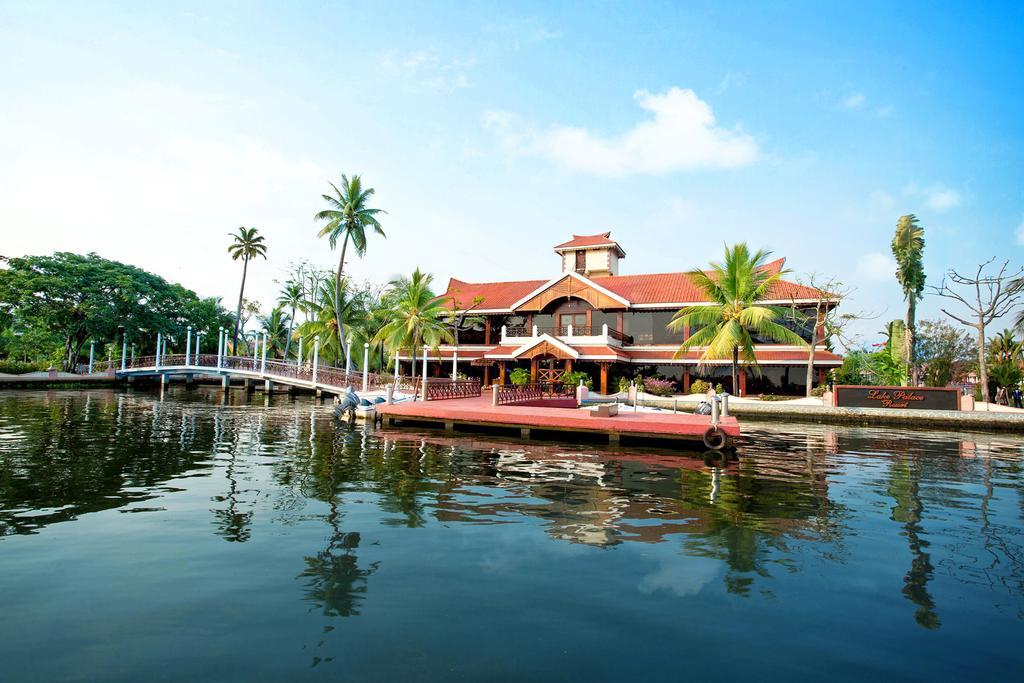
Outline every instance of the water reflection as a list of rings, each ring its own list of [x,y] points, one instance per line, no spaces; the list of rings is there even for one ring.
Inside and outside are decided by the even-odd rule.
[[[858,554],[899,538],[902,546],[885,559],[901,567],[903,585],[891,596],[910,602],[914,622],[928,631],[942,628],[944,605],[933,588],[939,574],[996,592],[1000,610],[1010,604],[1020,618],[1024,576],[1020,529],[1024,508],[1020,444],[1010,437],[801,425],[746,425],[747,438],[737,460],[727,461],[655,451],[617,451],[570,444],[543,444],[429,432],[355,430],[334,424],[329,408],[290,398],[224,399],[219,392],[175,392],[166,395],[55,392],[0,396],[0,536],[39,534],[51,525],[105,510],[159,512],[179,493],[207,495],[205,529],[237,546],[301,533],[302,549],[291,561],[290,574],[309,610],[327,620],[323,627],[364,613],[372,603],[371,583],[384,565],[377,544],[384,530],[489,527],[497,544],[508,525],[534,528],[553,544],[613,552],[626,546],[671,547],[676,555],[636,581],[642,594],[694,595],[717,583],[731,596],[771,598],[805,572],[834,572],[859,561]],[[174,513],[189,520],[192,508]]]

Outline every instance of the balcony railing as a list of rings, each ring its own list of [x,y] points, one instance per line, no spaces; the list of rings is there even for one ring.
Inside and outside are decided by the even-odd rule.
[[[536,330],[536,336],[547,334],[558,337],[604,336],[605,332],[604,326],[599,327],[595,326],[529,326],[522,325],[518,326],[504,326],[505,337],[521,338],[535,336],[534,330]],[[608,327],[606,332],[608,337],[627,345],[633,343],[633,337],[613,328]]]

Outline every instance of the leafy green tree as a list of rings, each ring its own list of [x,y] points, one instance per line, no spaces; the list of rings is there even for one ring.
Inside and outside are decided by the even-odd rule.
[[[944,387],[962,375],[973,363],[973,342],[967,334],[944,320],[922,320],[919,325],[916,348],[917,354],[916,361],[922,371],[925,385],[933,387]]]
[[[42,351],[42,355],[55,354],[64,370],[71,371],[78,364],[83,348],[90,340],[113,345],[110,349],[97,349],[103,356],[109,350],[114,357],[119,357],[123,340],[138,345],[141,352],[154,349],[157,332],[181,341],[183,351],[187,325],[212,335],[227,314],[215,299],[200,299],[194,292],[136,267],[104,259],[95,254],[81,255],[58,251],[51,256],[30,256],[6,259],[6,268],[0,269],[0,311],[11,327],[29,339],[55,340],[59,346]]]
[[[362,257],[365,253],[367,245],[367,228],[371,229],[381,236],[386,237],[377,216],[387,213],[382,210],[370,207],[369,202],[376,191],[372,188],[363,188],[360,175],[353,175],[350,180],[344,173],[341,178],[341,190],[331,182],[335,195],[322,194],[322,198],[331,207],[317,213],[313,219],[324,224],[317,236],[327,237],[332,250],[336,247],[338,239],[342,237],[342,246],[337,269],[335,273],[334,292],[335,296],[334,309],[338,311],[342,310],[341,297],[343,293],[342,279],[347,248],[350,241],[358,256]],[[342,356],[346,352],[346,345],[344,325],[338,324],[333,327],[339,336],[338,341]]]
[[[258,234],[258,228],[247,228],[242,226],[232,235],[233,241],[227,249],[233,260],[243,259],[243,269],[234,329],[232,337],[233,343],[237,346],[238,337],[241,326],[243,301],[248,264],[251,259],[258,257],[266,258],[267,247],[262,236]]]
[[[417,268],[411,277],[401,277],[391,282],[388,300],[390,304],[387,314],[390,320],[378,331],[377,339],[384,342],[390,350],[411,349],[412,372],[415,376],[417,351],[422,347],[436,347],[441,343],[454,341],[454,336],[447,321],[447,311],[444,297],[437,297],[431,289],[433,276],[422,272]]]
[[[911,371],[911,384],[918,384],[918,370],[915,362],[916,316],[916,304],[922,299],[926,278],[923,265],[924,231],[914,214],[907,214],[899,218],[894,236],[891,243],[892,252],[897,264],[896,278],[902,288],[907,305],[906,321],[906,333],[904,341],[903,359]]]
[[[667,328],[681,333],[685,326],[699,330],[681,344],[676,354],[678,356],[693,348],[703,348],[699,364],[704,365],[711,360],[732,359],[732,390],[735,394],[739,386],[738,377],[740,360],[750,363],[756,372],[761,372],[754,351],[753,332],[764,338],[804,347],[806,343],[800,336],[778,322],[785,319],[789,311],[786,306],[767,305],[761,302],[769,298],[772,287],[787,271],[772,272],[765,268],[765,263],[771,252],[762,249],[751,254],[745,242],[726,248],[723,263],[712,263],[709,273],[698,269],[688,272],[689,278],[704,294],[711,303],[685,307],[677,312]]]

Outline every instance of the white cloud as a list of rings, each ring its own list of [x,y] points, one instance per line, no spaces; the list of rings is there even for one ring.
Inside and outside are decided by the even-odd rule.
[[[889,104],[877,108],[873,111],[878,118],[886,118],[892,113],[894,109],[893,105]]]
[[[640,174],[663,174],[676,171],[706,168],[731,168],[749,165],[758,158],[758,147],[754,138],[737,127],[730,129],[717,126],[711,107],[691,90],[674,87],[661,94],[653,94],[643,89],[633,95],[641,108],[653,114],[653,118],[638,123],[621,135],[607,136],[579,127],[556,125],[541,131],[522,126],[519,118],[506,112],[488,112],[484,118],[485,125],[499,134],[503,146],[509,153],[542,157],[570,170],[605,177],[618,177]]]
[[[857,92],[850,95],[843,99],[842,106],[848,109],[859,109],[863,107],[866,102],[866,96],[862,93]]]
[[[896,265],[895,261],[891,255],[880,252],[868,252],[860,257],[858,261],[857,270],[859,276],[865,280],[874,281],[882,281],[892,279],[896,269]]]
[[[656,570],[644,576],[638,586],[638,590],[644,594],[652,594],[660,592],[670,593],[677,597],[684,597],[697,594],[720,574],[720,565],[717,561],[706,558],[696,557],[689,557],[685,562],[673,561],[666,561],[660,562]]]
[[[1024,246],[1024,221],[1023,219],[1016,229],[1016,243],[1019,245]]]
[[[936,185],[925,191],[925,205],[935,211],[942,212],[961,205],[961,195],[959,191],[939,185]]]
[[[395,74],[413,81],[419,85],[433,90],[444,91],[452,91],[472,87],[468,72],[476,63],[476,58],[451,58],[443,57],[434,50],[417,50],[404,53],[395,51],[385,54],[381,61],[381,66]]]

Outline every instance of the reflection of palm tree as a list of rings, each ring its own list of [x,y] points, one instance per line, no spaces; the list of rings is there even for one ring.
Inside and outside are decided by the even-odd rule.
[[[222,502],[227,501],[227,507],[211,510],[216,520],[217,534],[230,542],[245,542],[251,539],[253,512],[238,512],[238,485],[234,471],[237,448],[232,448],[232,453],[226,471],[229,487],[227,495],[214,497],[215,502]]]
[[[923,539],[923,526],[921,525],[922,505],[919,494],[920,466],[915,458],[910,466],[901,461],[893,464],[889,492],[896,502],[892,512],[892,520],[903,523],[908,543],[912,556],[911,567],[905,575],[903,593],[911,602],[918,606],[914,619],[923,628],[936,629],[942,625],[935,611],[935,603],[926,587],[932,577],[934,568],[930,560],[930,554],[924,551],[929,547],[929,542]]]

